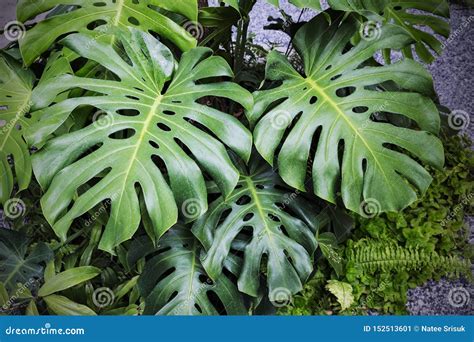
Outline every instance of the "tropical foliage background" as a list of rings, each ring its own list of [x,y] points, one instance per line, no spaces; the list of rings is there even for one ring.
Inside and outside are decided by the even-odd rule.
[[[469,139],[460,135],[469,117],[441,106],[430,75],[422,63],[432,63],[442,52],[443,43],[449,35],[449,8],[446,1],[340,1],[292,0],[303,14],[307,7],[319,13],[306,23],[284,16],[269,26],[291,36],[291,46],[269,50],[254,43],[248,29],[254,0],[228,0],[211,7],[206,1],[126,0],[87,1],[83,0],[19,0],[16,21],[7,24],[4,33],[12,42],[0,52],[0,201],[8,229],[0,229],[0,314],[119,315],[155,314],[172,315],[332,314],[405,313],[406,290],[441,276],[471,278],[471,251],[463,218],[473,204],[472,157]],[[469,305],[470,292],[460,287],[451,297],[458,308]],[[278,8],[279,1],[267,1]]]

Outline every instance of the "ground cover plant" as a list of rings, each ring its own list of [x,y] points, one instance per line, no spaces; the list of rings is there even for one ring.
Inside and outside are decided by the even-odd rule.
[[[5,228],[0,229],[0,310],[1,314],[120,315],[154,314],[173,315],[208,315],[362,313],[373,311],[403,313],[404,300],[387,293],[406,293],[406,289],[441,274],[468,277],[471,258],[463,239],[463,210],[451,211],[462,202],[465,207],[472,203],[471,157],[467,143],[454,134],[464,118],[440,106],[431,76],[421,62],[431,63],[442,51],[442,37],[449,37],[447,1],[330,1],[324,11],[319,0],[289,1],[303,12],[310,8],[318,13],[307,22],[280,21],[272,27],[290,34],[291,46],[270,51],[253,43],[248,28],[254,0],[227,0],[212,8],[206,1],[124,0],[19,0],[16,20],[4,29],[11,42],[0,54],[0,196]],[[400,281],[388,284],[395,271]],[[278,1],[267,1],[278,8]]]

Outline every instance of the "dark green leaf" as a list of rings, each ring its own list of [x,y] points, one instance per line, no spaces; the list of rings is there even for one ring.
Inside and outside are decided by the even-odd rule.
[[[194,223],[193,231],[206,249],[206,253],[202,260],[206,270],[213,279],[218,278],[221,274],[224,263],[231,253],[232,248],[244,252],[244,262],[238,281],[239,291],[257,297],[260,280],[262,257],[266,256],[266,267],[270,292],[278,288],[283,288],[292,293],[299,292],[312,270],[312,255],[316,247],[315,235],[316,219],[316,208],[303,198],[300,194],[284,187],[278,175],[260,158],[254,158],[251,162],[249,172],[244,172],[234,192],[226,199],[221,197],[211,204],[209,211]]]
[[[176,315],[215,315],[225,313],[219,311],[215,300],[210,300],[209,294],[216,296],[221,303],[227,315],[246,314],[241,297],[236,287],[228,277],[222,275],[212,282],[207,276],[199,260],[200,245],[185,226],[176,225],[163,236],[157,249],[159,253],[148,261],[139,280],[140,293],[145,297],[145,314]]]

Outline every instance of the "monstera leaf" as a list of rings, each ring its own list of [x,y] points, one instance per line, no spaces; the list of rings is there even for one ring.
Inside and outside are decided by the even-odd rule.
[[[178,224],[166,233],[160,241],[158,254],[146,262],[144,270],[138,282],[141,294],[145,297],[145,314],[174,315],[212,315],[225,314],[220,310],[225,310],[226,315],[242,315],[246,313],[241,296],[232,281],[223,274],[212,282],[207,276],[199,260],[200,244],[184,225]],[[221,307],[215,305],[220,301]],[[210,298],[219,298],[214,301]]]
[[[402,52],[405,57],[413,58],[412,48],[413,46],[418,56],[426,63],[431,63],[434,59],[430,49],[440,55],[442,51],[442,44],[433,34],[429,33],[430,30],[437,34],[448,38],[450,30],[449,23],[444,19],[449,19],[449,9],[447,0],[380,0],[376,1],[368,0],[329,0],[328,3],[333,9],[356,12],[365,16],[369,21],[363,23],[360,29],[362,35],[369,39],[377,39],[380,33],[380,29],[379,25],[390,23],[398,26],[406,32],[413,40],[411,44],[402,48]],[[385,60],[390,61],[390,48],[386,48],[384,51]]]
[[[62,12],[58,15],[53,15],[35,25],[32,29],[28,30],[25,35],[20,41],[21,52],[26,65],[30,64],[40,55],[44,52],[60,37],[73,32],[91,32],[96,29],[96,37],[112,30],[117,27],[136,27],[144,31],[155,32],[174,43],[183,51],[187,51],[196,45],[196,41],[185,29],[165,15],[164,10],[177,13],[194,22],[197,21],[197,0],[182,0],[178,1],[160,0],[102,0],[98,1],[84,0],[19,0],[17,7],[17,16],[19,21],[24,22],[35,17],[40,14],[45,13],[58,6],[70,6],[70,10]]]
[[[320,0],[289,0],[289,2],[297,7],[302,8],[308,8],[320,11],[322,10],[320,2]],[[270,3],[277,7],[279,7],[279,0],[266,0]]]
[[[6,289],[10,292],[17,288],[18,283],[28,287],[35,281],[42,278],[43,270],[43,265],[53,258],[53,254],[50,248],[45,244],[41,242],[35,245],[28,255],[28,239],[21,233],[1,228],[0,231],[0,282],[4,283]]]
[[[18,186],[20,191],[26,189],[30,183],[31,175],[31,164],[28,147],[22,137],[22,133],[29,124],[28,120],[25,116],[29,113],[30,107],[30,98],[34,80],[34,76],[32,72],[22,69],[20,64],[10,57],[6,55],[0,55],[0,204],[4,204],[10,197],[14,186],[14,177],[8,159],[9,155],[12,157]]]
[[[308,159],[312,165],[312,179],[314,194],[335,204],[339,190],[345,207],[353,211],[374,215],[381,211],[397,211],[403,209],[417,198],[417,191],[424,193],[431,181],[430,175],[413,157],[421,161],[442,168],[444,158],[442,143],[435,136],[439,129],[439,114],[435,105],[427,96],[433,93],[431,76],[417,63],[409,59],[388,66],[375,66],[370,61],[375,51],[388,47],[401,48],[413,40],[406,31],[395,25],[387,24],[382,27],[380,39],[369,41],[362,40],[355,46],[347,45],[358,28],[353,19],[335,19],[330,26],[325,16],[320,15],[301,28],[295,36],[294,44],[304,62],[304,75],[300,75],[279,52],[271,52],[268,57],[266,75],[267,80],[279,82],[273,89],[255,92],[255,109],[249,113],[249,119],[255,126],[254,132],[255,144],[262,156],[271,164],[278,155],[278,171],[286,183],[300,190],[305,190]],[[419,129],[396,126],[377,117],[381,112],[389,117],[400,116],[410,119]],[[386,91],[383,84],[388,84],[393,88],[399,87],[400,91]],[[335,12],[335,17],[344,17]]]
[[[233,117],[197,102],[200,98],[213,95],[233,99],[249,109],[252,105],[252,95],[236,84],[229,82],[211,82],[214,77],[232,77],[232,71],[222,57],[213,56],[209,48],[196,48],[184,54],[178,66],[169,50],[149,34],[131,28],[116,34],[126,53],[123,57],[108,44],[97,42],[90,35],[74,34],[64,39],[64,44],[79,55],[95,61],[117,76],[118,80],[104,80],[65,75],[59,76],[43,83],[34,90],[33,99],[35,108],[45,108],[31,114],[39,120],[28,132],[28,139],[33,144],[41,144],[80,106],[93,106],[108,114],[84,128],[49,141],[33,158],[33,168],[39,182],[47,191],[41,201],[45,216],[52,225],[58,236],[64,239],[73,220],[92,209],[103,201],[110,201],[111,207],[110,217],[99,245],[101,249],[109,251],[132,236],[140,222],[139,197],[143,197],[144,207],[151,221],[156,240],[177,221],[178,209],[176,203],[180,205],[191,202],[203,212],[207,209],[207,198],[203,172],[215,180],[227,196],[237,184],[239,174],[229,157],[222,141],[244,159],[249,158],[252,143],[249,131]],[[73,88],[95,91],[98,95],[66,99],[48,107],[58,94]],[[87,189],[83,185],[92,180]]]
[[[221,276],[224,263],[228,256],[238,251],[243,252],[244,259],[238,282],[239,291],[257,297],[260,280],[261,265],[265,259],[270,294],[280,290],[290,293],[296,293],[302,289],[302,282],[306,281],[312,270],[312,255],[316,247],[315,233],[317,226],[316,209],[297,192],[285,189],[277,174],[260,158],[253,158],[248,171],[244,172],[234,192],[226,199],[221,197],[212,203],[207,213],[196,221],[192,231],[205,247],[206,253],[202,260],[203,265],[212,279],[217,279]]]
[[[322,7],[321,8],[320,0],[289,0],[289,4],[290,3],[297,7],[302,8],[308,8],[316,10],[321,11]],[[238,10],[239,10],[241,0],[223,0],[223,2],[228,4]],[[280,7],[280,0],[268,0],[266,1],[276,7]]]

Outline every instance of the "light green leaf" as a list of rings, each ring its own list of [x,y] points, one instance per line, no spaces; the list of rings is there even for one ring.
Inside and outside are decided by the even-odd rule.
[[[44,281],[47,282],[52,278],[54,277],[56,273],[55,270],[55,263],[54,259],[52,260],[50,260],[47,264],[44,273]]]
[[[251,147],[251,133],[235,118],[196,101],[207,96],[227,97],[240,103],[246,108],[251,109],[254,100],[249,92],[232,82],[202,82],[202,80],[220,77],[232,77],[232,71],[223,58],[212,55],[212,50],[205,48],[197,48],[183,54],[178,65],[169,49],[148,34],[134,29],[130,29],[117,34],[125,49],[126,57],[122,57],[109,45],[95,41],[91,36],[80,34],[69,35],[64,41],[65,45],[82,56],[95,61],[119,77],[119,81],[84,78],[68,75],[58,77],[36,88],[33,96],[36,108],[45,108],[32,114],[40,121],[29,129],[28,139],[33,143],[42,142],[66,120],[76,108],[87,105],[96,107],[108,114],[100,120],[70,134],[65,134],[48,142],[33,158],[34,171],[40,184],[47,190],[41,201],[45,216],[61,239],[65,239],[72,221],[105,201],[110,200],[111,213],[98,248],[111,252],[113,248],[131,237],[140,224],[138,185],[144,198],[145,208],[153,225],[155,241],[178,220],[178,205],[181,209],[186,201],[193,201],[204,213],[207,209],[207,199],[203,171],[213,178],[227,196],[237,184],[239,174],[228,155],[224,143],[245,159],[249,158]],[[59,93],[72,88],[80,88],[97,92],[98,96],[88,96],[68,99],[49,106]],[[76,197],[77,190],[92,178],[100,180],[93,186],[85,190]],[[215,137],[201,129],[204,125]],[[92,152],[91,147],[99,147]]]
[[[360,32],[368,39],[377,39],[380,29],[377,25],[379,24],[384,25],[388,23],[399,26],[404,31],[414,40],[402,48],[402,52],[405,57],[413,58],[413,47],[417,54],[424,62],[429,63],[433,62],[434,58],[431,51],[434,51],[437,55],[441,55],[443,48],[442,44],[435,35],[428,32],[431,30],[435,33],[446,38],[449,36],[450,28],[448,20],[450,16],[448,2],[445,0],[424,0],[420,1],[404,0],[360,0],[356,1],[350,0],[329,0],[328,2],[332,9],[361,13],[368,20],[361,24]],[[388,46],[384,51],[385,60],[390,62],[390,51],[396,49]]]
[[[59,5],[72,5],[70,9],[59,14],[48,17],[31,28],[20,41],[21,52],[26,65],[30,65],[36,58],[44,52],[61,36],[75,32],[88,33],[95,29],[95,36],[98,37],[113,32],[115,28],[124,27],[136,27],[145,32],[153,31],[172,42],[184,51],[188,50],[196,46],[196,40],[182,27],[164,14],[163,10],[174,12],[183,16],[193,22],[197,22],[197,0],[182,0],[178,1],[160,0],[142,0],[138,1],[132,0],[101,1],[81,0],[19,0],[17,7],[17,16],[19,21],[24,22],[50,10]],[[159,11],[152,7],[160,9]]]
[[[202,259],[203,266],[213,280],[221,276],[224,263],[232,253],[231,249],[243,252],[244,256],[243,264],[238,281],[239,291],[257,297],[260,284],[261,265],[265,256],[269,291],[279,288],[284,288],[293,293],[299,292],[312,270],[312,255],[316,247],[315,234],[314,230],[317,225],[316,218],[316,209],[296,191],[285,188],[283,183],[275,172],[258,156],[251,160],[249,168],[242,170],[242,176],[234,192],[227,198],[220,197],[211,204],[209,211],[194,223],[193,232],[207,250]]]
[[[246,311],[240,294],[235,285],[225,274],[212,281],[208,278],[199,260],[200,244],[192,235],[186,227],[179,224],[170,229],[161,240],[157,255],[147,261],[143,272],[139,280],[139,287],[141,295],[145,297],[145,314],[174,315],[216,315],[225,313],[217,310],[214,302],[210,300],[208,294],[212,294],[218,297],[225,309],[226,315],[244,315]]]
[[[39,290],[38,295],[42,297],[61,291],[79,284],[83,282],[91,279],[97,276],[101,272],[98,268],[90,266],[84,266],[67,270],[57,274],[51,277]]]
[[[115,301],[118,301],[129,292],[130,292],[137,283],[138,279],[138,276],[136,276],[134,277],[121,286],[119,288],[116,292],[115,299]]]
[[[18,183],[19,191],[26,189],[30,183],[32,167],[28,147],[22,137],[22,133],[29,125],[29,121],[26,117],[30,110],[31,105],[30,100],[31,93],[34,81],[34,76],[32,72],[28,70],[22,69],[21,64],[5,54],[0,54],[0,204],[4,204],[10,197],[15,183],[14,177],[8,159],[9,155],[12,157],[16,178],[16,183]]]
[[[300,8],[308,8],[313,9],[319,11],[323,10],[322,9],[320,2],[320,0],[289,0],[290,3]]]
[[[63,296],[55,295],[49,295],[43,298],[46,303],[48,308],[52,313],[57,315],[74,316],[84,316],[97,315],[94,311],[88,307],[84,305],[76,303],[67,298]]]
[[[352,286],[348,283],[343,282],[336,280],[329,280],[326,287],[332,294],[336,296],[338,302],[341,306],[341,310],[343,311],[350,307],[354,301],[354,298],[352,292],[353,291]]]
[[[38,316],[39,314],[36,304],[34,300],[31,300],[28,304],[25,314],[29,316]]]
[[[266,80],[282,83],[272,89],[255,92],[255,109],[247,114],[254,127],[255,145],[262,156],[271,164],[278,154],[278,171],[287,184],[300,190],[305,190],[308,159],[311,159],[313,188],[314,194],[335,204],[339,190],[346,208],[359,213],[374,215],[380,212],[401,210],[417,199],[417,193],[424,193],[431,181],[430,175],[413,157],[418,158],[421,162],[441,168],[444,162],[443,146],[435,135],[439,130],[440,120],[438,110],[429,96],[433,94],[432,78],[422,66],[409,59],[388,66],[374,65],[372,58],[375,52],[386,47],[401,48],[412,41],[406,31],[395,25],[387,24],[382,27],[380,39],[369,41],[363,40],[350,49],[345,50],[357,29],[357,23],[349,17],[341,23],[342,13],[333,13],[335,18],[330,25],[322,14],[298,30],[293,43],[304,62],[304,74],[300,75],[282,54],[274,51],[269,54],[266,71]],[[394,125],[383,118],[382,114],[389,117],[395,114],[410,119],[419,129]],[[397,85],[400,91],[383,89],[385,83]]]

